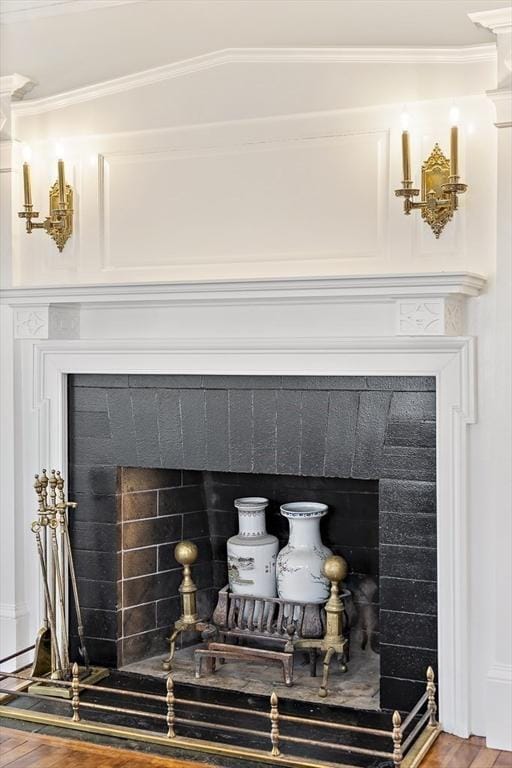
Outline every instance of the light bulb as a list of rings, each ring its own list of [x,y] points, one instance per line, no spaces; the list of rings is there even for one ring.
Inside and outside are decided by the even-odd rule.
[[[410,115],[405,111],[404,110],[401,114],[401,123],[402,131],[406,131],[409,129],[410,119]]]
[[[32,158],[32,151],[31,147],[27,144],[23,145],[22,153],[23,161],[26,163],[30,163],[30,162]]]
[[[450,114],[449,116],[451,125],[454,126],[458,125],[459,121],[460,115],[459,109],[455,106],[451,106],[453,107],[450,110]]]
[[[60,142],[56,142],[55,147],[55,154],[57,159],[64,159],[64,147],[62,143]]]

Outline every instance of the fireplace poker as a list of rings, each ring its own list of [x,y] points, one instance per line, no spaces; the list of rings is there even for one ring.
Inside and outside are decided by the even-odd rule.
[[[67,559],[77,620],[77,629],[79,640],[79,652],[83,662],[87,674],[89,674],[90,668],[89,658],[85,642],[85,636],[79,599],[77,582],[69,534],[68,521],[66,512],[68,508],[72,509],[76,509],[78,503],[65,501],[64,492],[64,480],[61,475],[60,471],[56,471],[58,495],[59,500],[56,506],[59,516],[59,520],[61,535],[67,555]]]
[[[43,579],[43,585],[45,597],[47,616],[50,625],[51,641],[52,651],[55,659],[56,665],[55,673],[57,678],[60,678],[62,671],[62,666],[59,649],[57,641],[55,616],[50,591],[50,586],[48,580],[48,573],[42,544],[40,531],[42,526],[40,522],[34,521],[31,526],[31,530],[35,533],[37,547],[40,563],[41,571]]]

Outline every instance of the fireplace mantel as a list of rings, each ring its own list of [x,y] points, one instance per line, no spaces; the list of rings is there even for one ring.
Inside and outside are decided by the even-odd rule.
[[[251,307],[314,306],[365,305],[365,316],[370,316],[372,303],[376,308],[386,306],[386,324],[382,315],[378,321],[379,335],[430,336],[459,336],[465,332],[464,304],[467,298],[477,296],[485,290],[486,280],[483,276],[468,272],[435,273],[280,279],[98,285],[86,285],[59,287],[14,288],[0,291],[0,304],[13,307],[14,338],[75,338],[80,336],[80,313],[108,307],[120,309],[141,308],[214,307],[218,309],[241,306],[247,309]],[[350,335],[358,336],[357,315]],[[146,336],[151,334],[151,323],[147,328]]]
[[[39,623],[38,578],[32,538],[27,534],[34,513],[33,474],[43,467],[67,468],[67,411],[66,378],[69,373],[136,374],[284,374],[298,375],[435,376],[437,393],[437,466],[440,713],[445,729],[464,737],[470,734],[470,687],[473,662],[470,632],[470,554],[469,541],[471,496],[468,441],[469,426],[476,422],[476,362],[474,337],[466,335],[466,319],[475,327],[471,304],[485,288],[484,277],[462,272],[454,273],[336,278],[109,286],[80,286],[5,290],[1,293],[2,331],[2,427],[7,445],[15,446],[11,453],[2,452],[3,532],[0,563],[2,591],[0,610],[6,653],[30,645]]]

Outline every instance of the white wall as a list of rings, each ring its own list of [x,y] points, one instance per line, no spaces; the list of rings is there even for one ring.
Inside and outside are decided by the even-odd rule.
[[[495,658],[490,634],[498,613],[508,606],[492,604],[495,541],[500,522],[507,510],[489,502],[495,482],[493,449],[497,419],[495,390],[496,246],[497,149],[493,107],[483,92],[496,84],[488,59],[479,63],[381,65],[351,64],[321,74],[316,61],[290,75],[290,63],[238,64],[176,76],[163,84],[149,83],[115,93],[93,93],[32,105],[22,102],[14,118],[16,164],[14,213],[22,204],[19,150],[25,140],[33,149],[34,203],[45,215],[48,185],[55,177],[54,143],[64,145],[68,175],[76,190],[76,232],[61,255],[45,233],[23,234],[23,223],[14,216],[12,237],[4,235],[1,257],[4,287],[315,275],[376,274],[468,270],[489,276],[488,294],[470,302],[469,329],[478,339],[478,423],[470,427],[468,506],[470,516],[468,550],[471,591],[471,730],[479,735],[489,732],[486,678]],[[421,163],[436,140],[448,152],[449,110],[455,102],[461,111],[461,173],[469,188],[453,221],[437,241],[417,212],[406,218],[393,192],[400,182],[400,114],[406,101],[411,115],[414,177],[419,183]]]
[[[113,85],[49,100],[19,102],[14,111],[16,140],[30,144],[33,154],[34,205],[45,214],[48,187],[55,177],[55,143],[61,144],[67,161],[67,174],[76,191],[76,231],[61,255],[43,232],[19,237],[12,250],[12,271],[15,285],[30,285],[305,275],[436,271],[464,268],[481,272],[492,270],[494,228],[495,140],[491,106],[481,89],[492,82],[490,54],[467,63],[327,63],[321,60],[298,64],[281,52],[281,60],[211,66],[193,72],[169,70],[164,81],[140,78],[118,93]],[[410,117],[415,181],[419,184],[421,164],[437,141],[448,155],[450,108],[455,102],[461,111],[461,172],[470,186],[459,212],[438,241],[416,212],[406,219],[394,191],[401,179],[400,116],[406,101]],[[338,107],[343,102],[371,105],[317,112],[318,105]],[[17,200],[22,207],[22,181],[19,172]],[[332,84],[336,75],[340,78],[339,95]],[[396,103],[374,106],[385,98]],[[324,83],[323,100],[316,96]],[[14,220],[17,233],[24,223]],[[443,98],[429,99],[436,90]],[[202,112],[193,107],[202,100]]]

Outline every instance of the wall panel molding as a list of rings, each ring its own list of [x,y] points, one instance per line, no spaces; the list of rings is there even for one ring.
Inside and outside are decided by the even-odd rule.
[[[412,48],[396,47],[282,48],[233,48],[216,51],[180,61],[48,97],[21,102],[14,106],[13,111],[18,116],[33,116],[142,87],[222,66],[237,64],[349,64],[469,64],[496,60],[496,46],[491,44],[469,46]]]

